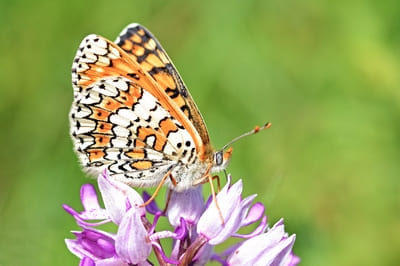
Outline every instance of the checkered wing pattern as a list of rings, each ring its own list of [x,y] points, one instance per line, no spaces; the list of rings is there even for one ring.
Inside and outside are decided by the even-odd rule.
[[[161,45],[149,30],[141,25],[135,23],[127,26],[121,33],[115,42],[136,61],[160,86],[184,113],[193,124],[200,136],[203,144],[208,149],[210,142],[208,132],[202,117],[191,96],[174,65]],[[203,153],[208,154],[212,150],[207,150]]]
[[[179,108],[173,97],[162,87],[158,83],[143,66],[131,56],[115,44],[97,35],[89,35],[82,42],[73,63],[72,77],[74,90],[74,100],[70,114],[71,132],[76,151],[83,165],[90,173],[97,174],[106,168],[114,178],[137,187],[147,187],[157,185],[165,174],[172,169],[194,164],[203,146],[198,132],[188,118],[185,108]]]

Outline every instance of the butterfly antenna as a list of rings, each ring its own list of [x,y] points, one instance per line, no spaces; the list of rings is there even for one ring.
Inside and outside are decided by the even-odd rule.
[[[225,145],[223,147],[221,150],[224,150],[230,146],[235,142],[245,137],[259,132],[260,131],[267,129],[272,125],[270,122],[268,122],[263,126],[261,127],[257,126],[253,129],[252,130],[241,135],[235,138],[229,142]]]

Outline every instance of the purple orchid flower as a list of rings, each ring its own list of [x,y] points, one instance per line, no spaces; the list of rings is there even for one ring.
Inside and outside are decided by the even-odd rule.
[[[81,200],[84,210],[79,213],[67,205],[63,206],[66,211],[74,217],[81,231],[72,231],[76,238],[65,240],[68,249],[80,259],[80,265],[90,266],[95,265],[111,266],[116,265],[153,265],[149,260],[149,255],[154,251],[155,257],[160,265],[204,265],[211,260],[219,262],[223,265],[282,265],[293,266],[298,264],[300,259],[291,252],[295,241],[295,235],[289,236],[284,230],[283,220],[278,221],[271,229],[267,227],[267,218],[264,213],[265,209],[261,203],[253,203],[256,194],[242,199],[241,195],[243,187],[241,180],[232,185],[230,175],[227,183],[217,195],[217,199],[223,219],[222,223],[216,204],[210,199],[204,203],[201,186],[182,192],[172,191],[169,198],[168,207],[163,213],[154,202],[142,208],[143,202],[149,198],[148,194],[144,193],[143,198],[132,188],[120,182],[112,180],[105,171],[98,179],[98,184],[105,207],[100,207],[95,189],[91,184],[81,186]],[[238,238],[240,241],[220,254],[213,252],[213,247],[232,237]],[[165,215],[171,226],[171,230],[156,231],[158,221]],[[96,228],[106,223],[114,223],[118,227],[116,232],[110,233]],[[160,239],[170,238],[173,244],[171,253],[166,255]],[[238,234],[238,229],[258,222],[258,227],[248,234]],[[153,216],[152,223],[145,216]]]

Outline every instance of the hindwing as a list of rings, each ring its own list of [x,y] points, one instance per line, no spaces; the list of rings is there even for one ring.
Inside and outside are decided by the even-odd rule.
[[[155,184],[171,169],[179,162],[183,164],[193,164],[196,159],[196,151],[194,143],[190,135],[184,128],[181,123],[169,114],[153,95],[129,79],[122,77],[106,77],[90,85],[75,101],[71,110],[70,118],[71,122],[71,132],[76,150],[83,165],[91,173],[98,174],[105,168],[117,179],[132,179],[131,185],[140,186],[151,186]],[[135,179],[141,179],[140,183],[136,183]]]

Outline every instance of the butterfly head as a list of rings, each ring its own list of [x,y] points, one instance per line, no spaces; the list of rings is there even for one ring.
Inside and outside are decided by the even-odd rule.
[[[213,158],[213,166],[211,170],[211,172],[218,172],[226,169],[227,165],[228,165],[232,154],[233,149],[234,148],[230,147],[226,150],[220,150],[215,152]]]

